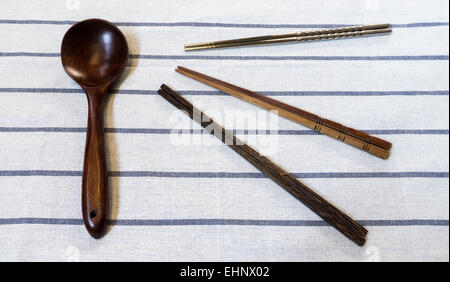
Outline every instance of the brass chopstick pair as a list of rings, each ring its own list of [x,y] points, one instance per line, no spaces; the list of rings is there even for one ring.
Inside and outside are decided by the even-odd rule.
[[[365,25],[337,28],[317,30],[284,34],[252,37],[236,39],[198,43],[186,44],[184,45],[185,51],[189,51],[209,49],[235,47],[253,45],[259,45],[274,44],[296,42],[302,42],[324,40],[365,36],[384,34],[392,32],[390,24],[386,24]]]
[[[391,143],[376,137],[367,134],[361,131],[347,127],[339,123],[326,119],[324,119],[312,113],[300,109],[271,98],[231,84],[186,68],[180,66],[175,70],[179,73],[194,79],[217,89],[231,95],[270,111],[275,111],[280,115],[284,117],[323,134],[331,137],[383,159],[388,159],[392,145]]]

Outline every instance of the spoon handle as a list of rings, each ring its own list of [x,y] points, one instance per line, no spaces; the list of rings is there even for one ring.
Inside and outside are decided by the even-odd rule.
[[[105,158],[103,135],[103,107],[106,90],[97,88],[93,89],[85,89],[88,99],[89,109],[84,163],[82,185],[82,210],[84,223],[91,236],[97,239],[102,237],[106,233],[107,225],[108,201],[108,187],[107,168]]]

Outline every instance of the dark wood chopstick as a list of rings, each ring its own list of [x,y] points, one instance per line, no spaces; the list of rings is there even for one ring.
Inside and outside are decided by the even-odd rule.
[[[364,25],[329,29],[316,30],[284,34],[260,36],[236,39],[226,40],[207,42],[187,44],[184,46],[186,51],[200,50],[207,49],[243,46],[252,45],[273,44],[277,43],[298,42],[324,40],[339,38],[371,35],[389,33],[392,31],[389,24]]]
[[[176,70],[177,72],[206,84],[231,95],[268,110],[274,110],[280,115],[316,131],[341,141],[352,146],[376,156],[384,159],[388,159],[392,144],[384,140],[367,134],[361,131],[347,127],[339,123],[326,119],[324,119],[316,115],[268,97],[220,80],[192,70],[179,66]]]
[[[163,84],[158,91],[160,95],[201,125],[204,128],[214,135],[258,169],[270,178],[327,222],[334,227],[351,240],[360,246],[364,245],[368,231],[364,227],[344,213],[294,177],[267,158],[261,155],[252,148],[244,143],[204,114],[176,92],[167,86]]]

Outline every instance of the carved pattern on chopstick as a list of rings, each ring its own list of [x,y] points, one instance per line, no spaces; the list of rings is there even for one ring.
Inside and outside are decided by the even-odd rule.
[[[345,142],[345,139],[347,135],[347,127],[343,125],[342,125],[339,130],[339,134],[337,139],[343,142]]]
[[[319,116],[315,123],[313,130],[319,133],[321,132],[322,127],[324,120],[321,118]]]

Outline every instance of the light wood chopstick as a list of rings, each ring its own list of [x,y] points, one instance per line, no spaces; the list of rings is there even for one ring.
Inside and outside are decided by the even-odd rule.
[[[362,247],[366,241],[367,229],[340,210],[304,184],[299,181],[292,175],[267,158],[261,155],[251,147],[244,143],[204,114],[176,92],[167,86],[163,84],[158,92],[161,96],[188,115],[191,118],[223,142],[284,189],[348,238]]]
[[[294,42],[299,42],[324,40],[349,37],[364,36],[388,33],[392,31],[389,24],[378,24],[376,25],[365,25],[328,29],[317,30],[284,34],[252,37],[236,39],[217,41],[197,43],[187,44],[184,47],[186,51],[231,47],[254,45],[270,44]]]
[[[268,97],[214,78],[180,66],[175,71],[203,83],[236,97],[270,111],[275,111],[280,115],[325,135],[329,136],[333,138],[383,159],[388,159],[392,145],[390,142],[384,140],[367,134],[361,131],[347,127],[339,123],[326,119],[324,119],[316,115]]]

